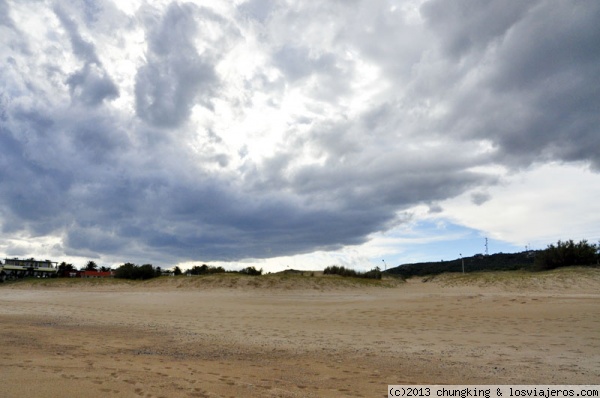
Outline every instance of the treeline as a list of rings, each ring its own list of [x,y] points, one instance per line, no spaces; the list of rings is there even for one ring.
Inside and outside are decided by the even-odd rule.
[[[117,278],[139,280],[146,280],[159,276],[163,273],[160,268],[155,268],[150,264],[145,264],[140,266],[130,263],[125,263],[117,268],[114,273],[114,277]]]
[[[258,276],[262,275],[262,269],[258,270],[254,267],[248,267],[236,272],[239,272],[237,273],[253,276]]]
[[[99,267],[95,262],[90,260],[86,264],[86,265],[79,270],[71,263],[62,262],[58,265],[57,270],[57,276],[62,277],[69,277],[72,273],[80,271],[93,271],[108,272],[112,270],[108,267],[104,267],[106,266]]]
[[[564,242],[559,240],[556,245],[552,244],[538,254],[535,259],[534,270],[548,270],[568,266],[584,266],[597,265],[600,259],[600,246],[595,244],[591,244],[586,240],[575,243],[572,239]]]
[[[378,267],[366,272],[359,272],[355,270],[341,266],[334,266],[336,265],[326,267],[323,272],[324,275],[338,275],[346,277],[352,277],[374,279],[382,279],[382,273]]]
[[[230,271],[226,270],[222,267],[218,267],[210,266],[204,264],[201,266],[195,266],[186,272],[186,274],[191,275],[206,275],[224,273],[238,273],[246,275],[255,276],[262,275],[262,269],[258,270],[254,267],[247,267],[238,271]]]
[[[222,267],[215,267],[204,264],[201,266],[193,266],[189,271],[188,269],[187,274],[194,275],[204,275],[221,273],[225,273],[227,271]]]
[[[71,277],[78,276],[79,272],[86,271],[112,272],[112,276],[116,278],[136,280],[143,280],[166,275],[173,275],[177,276],[185,274],[188,275],[206,275],[224,273],[237,273],[252,276],[262,275],[263,270],[252,267],[247,267],[237,271],[226,270],[220,266],[217,267],[204,264],[200,266],[197,265],[183,272],[178,265],[171,270],[163,270],[159,267],[155,267],[151,264],[137,265],[129,262],[121,265],[114,269],[107,267],[99,267],[94,261],[89,261],[86,265],[79,270],[72,264],[63,262],[57,266],[57,277]]]
[[[429,262],[406,264],[393,268],[387,270],[386,273],[407,278],[414,276],[418,276],[435,275],[448,272],[462,272],[464,262],[464,268],[465,272],[483,271],[506,271],[532,268],[537,252],[531,251],[517,253],[499,253],[485,256],[481,254],[469,257],[447,261]]]
[[[118,267],[114,273],[114,277],[117,278],[139,280],[144,280],[160,276],[165,274],[160,267],[154,268],[151,264],[147,264],[140,266],[131,263],[127,263]],[[230,271],[226,270],[222,267],[215,267],[204,264],[201,266],[194,266],[185,272],[186,275],[206,275],[224,273],[237,273],[252,276],[262,275],[262,269],[258,270],[254,267],[248,267],[238,271]],[[177,265],[172,272],[167,270],[166,274],[178,276],[184,274]]]
[[[448,261],[415,263],[402,265],[394,268],[388,269],[386,273],[407,278],[415,276],[435,275],[448,272],[462,272],[464,267],[464,272],[487,271],[506,271],[517,270],[540,271],[569,266],[591,266],[598,265],[600,258],[600,245],[590,244],[585,239],[576,244],[572,239],[564,242],[560,241],[556,244],[550,244],[545,250],[527,251],[519,253],[499,253],[486,256],[480,254],[470,257]]]

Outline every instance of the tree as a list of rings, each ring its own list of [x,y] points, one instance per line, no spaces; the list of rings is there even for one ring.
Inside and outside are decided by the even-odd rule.
[[[143,280],[152,278],[157,276],[156,270],[154,268],[151,264],[145,264],[141,266],[136,265],[131,263],[126,263],[116,268],[114,278],[131,279],[138,279]]]
[[[224,273],[225,271],[223,267],[215,267],[204,264],[201,266],[194,266],[188,271],[192,275],[202,275],[209,274]]]
[[[97,264],[95,262],[90,260],[86,265],[85,268],[86,271],[96,271],[98,268]]]
[[[181,275],[182,273],[182,272],[179,266],[176,266],[174,269],[174,275],[177,276]]]
[[[371,279],[382,279],[382,273],[379,267],[375,267],[375,268],[363,274],[363,277]]]
[[[125,263],[117,268],[115,271],[115,278],[130,279],[135,279],[135,270],[136,266],[134,264],[130,263]]]
[[[572,239],[564,242],[559,240],[556,245],[551,244],[544,250],[536,255],[534,267],[537,270],[548,270],[567,266],[580,265],[578,266],[595,265],[598,261],[598,251],[599,247],[594,244],[589,244],[585,239],[576,244]]]
[[[138,268],[138,274],[136,279],[140,279],[144,280],[146,279],[150,279],[156,276],[155,270],[152,264],[145,264]]]
[[[63,261],[58,266],[58,271],[57,269],[58,276],[63,277],[69,277],[71,273],[76,271],[74,266],[72,265],[74,264],[67,263]]]
[[[252,266],[253,267],[248,267],[243,269],[239,271],[239,273],[248,275],[253,276],[258,276],[262,275],[262,269],[258,270],[256,270],[256,268]]]

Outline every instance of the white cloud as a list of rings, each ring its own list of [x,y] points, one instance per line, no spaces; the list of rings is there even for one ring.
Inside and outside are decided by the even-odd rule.
[[[444,210],[440,215],[460,224],[482,231],[490,237],[522,246],[533,244],[541,248],[560,239],[589,239],[593,241],[600,239],[600,203],[597,199],[600,194],[600,175],[578,165],[552,163],[534,166],[527,170],[506,176],[502,184],[488,188],[489,198],[485,203],[475,206],[471,203],[471,191],[454,198],[440,203]]]

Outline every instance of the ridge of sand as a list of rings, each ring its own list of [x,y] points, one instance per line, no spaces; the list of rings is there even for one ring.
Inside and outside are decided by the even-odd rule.
[[[390,277],[379,280],[338,276],[334,275],[323,275],[317,272],[308,271],[303,273],[287,275],[273,274],[258,276],[250,276],[232,273],[196,276],[161,277],[143,281],[137,281],[109,278],[104,279],[98,278],[77,278],[33,279],[9,283],[5,288],[24,289],[55,289],[59,288],[68,289],[109,290],[145,290],[149,291],[162,290],[235,289],[251,289],[300,290],[311,290],[324,291],[367,288],[391,288],[396,287],[404,282],[402,279]]]

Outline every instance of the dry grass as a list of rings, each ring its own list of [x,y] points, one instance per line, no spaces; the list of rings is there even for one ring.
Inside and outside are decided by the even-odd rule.
[[[461,286],[496,287],[522,289],[531,289],[536,290],[550,288],[568,288],[574,286],[581,288],[590,288],[596,286],[600,283],[600,268],[594,267],[567,267],[552,270],[539,272],[521,271],[503,271],[463,273],[447,273],[436,276],[426,277],[422,278],[423,282],[432,282],[437,283],[443,286]]]
[[[138,281],[110,278],[86,278],[29,279],[6,283],[0,286],[25,289],[36,288],[88,288],[104,290],[139,289],[181,289],[185,290],[242,288],[251,289],[312,290],[329,290],[371,287],[372,288],[393,288],[402,284],[402,280],[395,278],[386,278],[379,280],[331,275],[324,275],[320,272],[306,271],[302,273],[287,274],[283,273],[258,276],[251,276],[234,273],[230,273],[194,276],[160,277],[143,281]]]

